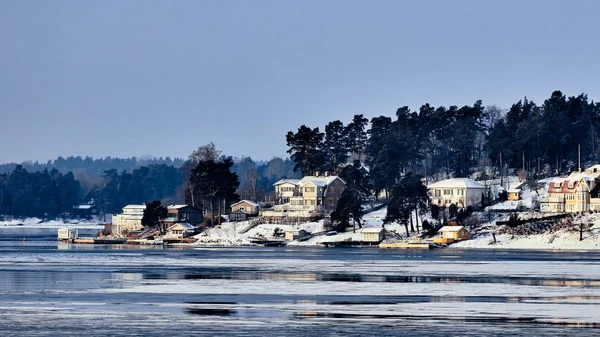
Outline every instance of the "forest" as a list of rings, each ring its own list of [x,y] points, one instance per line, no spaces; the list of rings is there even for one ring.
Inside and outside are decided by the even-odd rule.
[[[159,200],[163,205],[184,203],[189,201],[186,196],[191,170],[191,164],[199,152],[208,148],[217,153],[219,159],[226,158],[211,144],[199,147],[188,159],[153,159],[141,160],[134,158],[119,159],[115,158],[98,159],[75,157],[59,158],[46,164],[33,163],[13,164],[5,164],[1,166],[3,170],[12,169],[8,172],[0,173],[0,215],[9,215],[21,217],[32,216],[43,218],[54,218],[71,213],[73,206],[82,203],[92,203],[96,205],[100,214],[117,214],[126,204],[139,204]],[[293,172],[293,164],[290,160],[276,157],[268,161],[255,162],[248,157],[230,159],[233,163],[229,169],[237,175],[238,187],[236,197],[248,198],[254,200],[267,200],[273,189],[273,183],[284,177],[297,177],[297,173]],[[109,163],[115,164],[116,168],[111,168]]]
[[[329,122],[322,133],[318,127],[300,126],[296,132],[288,131],[286,138],[291,158],[295,163],[295,168],[305,174],[312,174],[319,171],[337,172],[349,162],[359,160],[368,171],[374,192],[390,191],[401,176],[410,172],[422,175],[429,179],[439,179],[447,177],[465,177],[484,178],[491,175],[514,173],[519,169],[537,177],[567,173],[577,168],[579,147],[582,163],[596,162],[599,155],[600,104],[589,101],[586,94],[567,98],[561,91],[556,91],[540,105],[525,98],[515,103],[507,111],[495,106],[483,106],[481,100],[466,106],[435,107],[425,103],[416,112],[405,106],[398,109],[394,117],[382,116],[374,117],[370,121],[361,114],[356,115],[347,125],[338,120]]]

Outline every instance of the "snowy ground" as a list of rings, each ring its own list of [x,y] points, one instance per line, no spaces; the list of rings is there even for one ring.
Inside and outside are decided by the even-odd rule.
[[[88,228],[95,229],[104,227],[104,222],[97,220],[64,219],[62,220],[45,220],[37,218],[26,218],[22,219],[15,219],[4,221],[0,221],[0,227],[16,227],[39,228],[58,228],[65,227]]]
[[[552,232],[546,232],[537,234],[525,235],[496,234],[496,243],[494,243],[492,232],[496,232],[499,228],[495,225],[496,220],[484,224],[479,228],[485,228],[479,232],[473,235],[471,240],[456,243],[449,246],[453,248],[474,248],[497,249],[521,249],[556,250],[600,250],[600,214],[585,214],[587,215],[577,216],[573,219],[573,223],[592,224],[583,234],[583,240],[579,241],[579,232],[577,231],[564,229]],[[525,213],[519,213],[520,218],[524,219],[530,217],[538,217],[542,214],[534,212],[529,212]]]

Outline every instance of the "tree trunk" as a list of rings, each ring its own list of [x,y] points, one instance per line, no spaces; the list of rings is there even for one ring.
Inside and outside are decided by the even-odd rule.
[[[409,232],[408,223],[407,219],[405,219],[404,224],[406,230],[407,238],[410,236]]]
[[[414,230],[413,221],[413,211],[411,211],[410,214],[410,226],[411,232],[412,232],[416,231]]]
[[[211,226],[214,226],[214,202],[211,198],[210,205],[210,216]]]

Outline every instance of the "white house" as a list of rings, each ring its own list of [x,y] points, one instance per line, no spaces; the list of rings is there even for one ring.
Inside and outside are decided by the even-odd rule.
[[[451,178],[453,179],[442,180],[427,186],[433,204],[442,207],[447,207],[453,204],[459,207],[477,206],[481,205],[482,196],[485,191],[485,186],[482,184],[471,179],[465,178]]]
[[[123,208],[123,213],[112,216],[112,233],[116,235],[120,235],[127,231],[128,232],[139,230],[143,228],[142,224],[141,222],[146,205],[128,205]]]

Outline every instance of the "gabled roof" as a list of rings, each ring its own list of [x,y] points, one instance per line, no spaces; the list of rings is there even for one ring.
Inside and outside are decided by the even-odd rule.
[[[285,183],[289,183],[295,185],[297,185],[300,180],[298,179],[285,179],[285,178],[278,181],[273,184],[275,186],[280,185]]]
[[[444,180],[428,185],[427,188],[467,188],[484,189],[485,187],[484,185],[478,182],[468,178],[452,178]]]
[[[188,223],[177,223],[167,228],[167,231],[170,230],[175,227],[179,226],[185,230],[195,230],[196,228],[196,226],[194,226]]]
[[[386,230],[382,227],[367,227],[369,228],[364,228],[360,231],[363,233],[379,233]]]
[[[78,209],[83,210],[90,209],[94,207],[95,207],[95,205],[87,204],[83,204],[81,205],[77,205],[73,206],[74,209]]]
[[[438,231],[441,232],[457,232],[461,230],[462,229],[466,230],[468,233],[468,231],[465,227],[461,226],[444,226]]]
[[[232,207],[239,204],[244,203],[250,204],[250,205],[255,207],[259,207],[259,205],[255,202],[248,200],[244,200],[246,199],[242,200],[231,205],[231,207]]]
[[[126,205],[126,206],[122,208],[125,209],[145,209],[146,207],[146,205],[142,205],[130,204],[131,205]]]
[[[186,204],[182,204],[178,205],[174,204],[175,205],[171,205],[167,206],[167,209],[179,209],[184,208],[189,206]]]
[[[303,182],[305,183],[300,182],[302,187],[310,183],[311,183],[319,187],[324,187],[328,185],[325,182],[317,180],[307,180]]]

